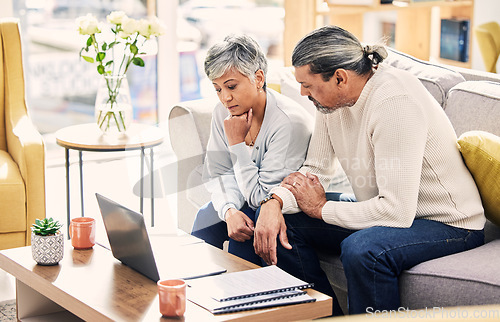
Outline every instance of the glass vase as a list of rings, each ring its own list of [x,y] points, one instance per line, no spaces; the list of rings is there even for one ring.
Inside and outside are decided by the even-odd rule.
[[[100,81],[96,96],[95,109],[95,116],[96,122],[101,131],[106,134],[124,134],[128,128],[133,118],[130,92],[126,75],[122,75],[118,76],[104,76]]]

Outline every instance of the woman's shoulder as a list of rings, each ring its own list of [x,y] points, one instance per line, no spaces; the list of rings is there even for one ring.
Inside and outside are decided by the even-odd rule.
[[[307,132],[311,132],[314,125],[314,118],[305,108],[293,100],[275,91],[271,90],[270,99],[268,106],[269,110],[266,110],[266,116],[270,121],[268,125],[271,131],[275,130],[288,128],[290,131]]]
[[[296,118],[303,119],[313,118],[312,117],[311,113],[304,107],[293,99],[273,90],[269,88],[270,96],[271,100],[273,100],[271,105],[278,117],[280,115],[285,118],[293,119],[294,121]]]

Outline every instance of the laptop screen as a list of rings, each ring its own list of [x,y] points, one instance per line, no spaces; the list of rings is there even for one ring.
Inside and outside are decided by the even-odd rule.
[[[113,255],[116,258],[126,265],[155,281],[160,279],[150,242],[147,232],[143,216],[139,213],[133,211],[97,193],[96,195],[103,219],[104,224]]]

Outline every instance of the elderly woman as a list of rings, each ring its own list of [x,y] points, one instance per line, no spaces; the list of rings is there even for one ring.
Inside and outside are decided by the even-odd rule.
[[[243,36],[229,36],[209,49],[205,62],[205,72],[212,82],[220,101],[214,108],[203,174],[205,184],[211,195],[211,201],[200,209],[193,225],[192,234],[221,249],[225,240],[229,240],[229,252],[260,265],[262,261],[255,254],[253,247],[253,235],[256,209],[269,193],[272,188],[278,186],[285,177],[300,168],[305,158],[313,124],[312,117],[298,104],[273,90],[266,88],[267,61],[260,47],[251,37]]]

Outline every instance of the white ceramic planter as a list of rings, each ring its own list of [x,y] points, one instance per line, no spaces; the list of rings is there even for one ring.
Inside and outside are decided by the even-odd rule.
[[[63,257],[64,251],[64,236],[62,232],[59,232],[58,234],[50,236],[44,236],[36,235],[33,233],[31,234],[32,252],[33,259],[40,265],[54,265],[58,264]]]

